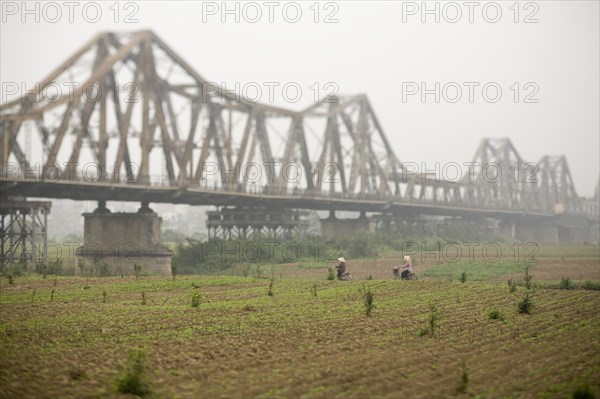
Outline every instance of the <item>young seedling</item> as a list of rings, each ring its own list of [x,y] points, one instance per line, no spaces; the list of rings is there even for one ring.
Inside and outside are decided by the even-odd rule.
[[[12,274],[8,274],[7,279],[8,277],[8,283],[12,285],[13,283],[14,285],[14,276]]]
[[[314,283],[312,288],[311,290],[313,297],[317,298],[317,287],[316,283]]]
[[[517,282],[511,278],[510,277],[507,281],[507,283],[509,287],[509,291],[512,293],[516,291],[517,287]]]
[[[430,304],[430,311],[428,319],[429,329],[431,336],[434,336],[436,327],[436,323],[441,317],[440,313],[439,313],[435,304]]]
[[[105,303],[106,303],[107,292],[104,289],[102,292],[102,302]]]
[[[466,272],[462,272],[461,277],[460,275],[459,281],[464,284],[467,280],[467,274]]]
[[[171,270],[172,280],[175,281],[177,273],[177,263],[175,261],[171,261]]]
[[[143,290],[141,293],[142,299],[142,305],[146,305],[146,294]]]
[[[375,308],[374,301],[374,295],[372,291],[371,291],[369,286],[368,288],[363,285],[363,298],[365,309],[366,315],[367,317],[371,317],[372,310]]]
[[[53,301],[55,290],[56,289],[52,289],[51,293],[50,302],[52,303]]]
[[[134,272],[136,280],[139,278],[139,275],[141,271],[142,267],[140,264],[136,263],[134,263]]]
[[[274,280],[272,277],[270,280],[269,289],[267,295],[269,296],[273,296],[273,293],[272,289],[274,284]]]
[[[335,279],[335,275],[333,269],[331,268],[328,269],[327,280],[331,281]]]
[[[529,290],[532,288],[532,277],[529,273],[529,267],[528,265],[525,269],[525,274],[524,281],[526,289]]]
[[[458,393],[462,393],[466,392],[469,380],[468,370],[464,358],[461,362],[461,373],[459,382],[457,388]]]
[[[191,306],[195,308],[199,307],[199,306],[201,302],[201,296],[199,292],[193,292],[191,298]]]
[[[82,276],[83,276],[86,265],[85,261],[83,259],[79,259],[77,263],[77,266],[79,270],[79,275]]]
[[[488,318],[491,320],[504,320],[504,318],[500,311],[496,308],[492,308],[488,313]]]

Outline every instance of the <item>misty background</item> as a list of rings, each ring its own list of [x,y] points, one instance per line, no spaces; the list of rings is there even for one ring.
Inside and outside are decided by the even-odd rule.
[[[311,2],[298,3],[303,14],[297,23],[286,22],[281,10],[287,2],[280,2],[270,23],[264,2],[256,2],[263,14],[257,23],[250,23],[241,12],[245,2],[238,2],[240,21],[236,23],[234,14],[223,15],[220,2],[137,1],[119,3],[118,23],[113,2],[98,2],[102,15],[96,23],[87,22],[82,16],[81,7],[75,9],[71,23],[62,2],[57,2],[64,13],[58,22],[52,24],[42,16],[37,23],[34,15],[6,14],[8,3],[21,7],[22,2],[3,2],[0,30],[0,73],[2,101],[14,99],[4,93],[6,81],[31,88],[99,31],[129,31],[152,30],[204,78],[232,89],[253,82],[299,83],[303,95],[295,104],[285,100],[280,88],[275,90],[272,104],[299,111],[315,102],[314,83],[319,86],[321,97],[329,93],[324,86],[332,81],[343,95],[366,93],[397,156],[404,162],[424,163],[431,170],[435,163],[470,162],[482,137],[509,137],[525,161],[536,162],[544,155],[566,155],[578,194],[591,198],[598,182],[600,166],[600,3],[596,1],[554,1],[520,2],[517,22],[513,2],[498,2],[502,13],[497,23],[486,22],[481,9],[489,2],[480,2],[473,14],[473,24],[468,21],[468,8],[457,2],[463,14],[457,23],[448,22],[441,11],[449,3],[429,2],[427,7],[441,9],[439,24],[433,14],[403,14],[403,10],[421,7],[422,2],[349,1],[323,2],[316,6]],[[431,94],[422,102],[419,94],[403,100],[403,87],[412,82],[433,89],[435,84],[478,82],[473,103],[469,102],[465,85],[461,100],[454,104],[443,99],[437,104]],[[50,223],[50,237],[82,231],[81,211],[95,209],[95,203],[53,200],[52,217],[65,221],[63,213],[71,215],[73,223]],[[179,205],[152,205],[170,227],[177,228],[180,215],[190,215],[198,224],[195,230],[204,230],[203,209]],[[480,87],[490,82],[497,83],[503,91],[499,102],[491,103],[484,100]],[[534,96],[538,103],[524,103],[522,97],[531,91],[522,89],[526,83],[535,83],[539,90]],[[136,203],[108,204],[113,211],[135,211],[140,205]],[[522,98],[515,102],[510,88],[517,81]],[[213,16],[202,12],[214,5],[219,9]],[[269,102],[268,93],[263,91],[260,102]],[[538,23],[523,23],[528,15]],[[227,2],[227,8],[234,9],[237,2]],[[128,15],[139,22],[123,22]],[[316,7],[319,11],[318,22],[314,21]],[[447,17],[454,18],[453,10],[449,8]],[[336,23],[323,23],[327,16]],[[35,2],[28,2],[28,7],[35,9]]]

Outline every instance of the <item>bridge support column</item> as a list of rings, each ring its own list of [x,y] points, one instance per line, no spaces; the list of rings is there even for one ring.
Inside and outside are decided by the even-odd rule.
[[[51,202],[33,201],[27,201],[23,198],[3,198],[0,202],[0,217],[1,221],[0,236],[1,251],[0,255],[0,270],[9,265],[18,265],[22,268],[32,271],[39,271],[47,257],[47,218],[51,208]]]
[[[551,221],[522,220],[516,219],[507,219],[502,221],[500,230],[503,235],[511,239],[523,242],[530,242],[551,244],[560,242],[559,228],[557,224]]]
[[[326,237],[333,238],[345,238],[349,237],[356,232],[361,230],[370,231],[374,231],[375,226],[363,211],[357,219],[338,219],[335,215],[335,211],[330,211],[329,217],[321,220],[321,234]]]
[[[105,202],[101,201],[95,211],[91,213],[84,213],[84,245],[76,250],[81,266],[77,268],[78,272],[104,275],[113,274],[131,274],[135,262],[142,266],[142,272],[149,272],[155,274],[170,274],[170,260],[172,252],[160,244],[160,229],[162,219],[148,207],[148,203],[143,203],[138,213],[113,213],[105,207]]]

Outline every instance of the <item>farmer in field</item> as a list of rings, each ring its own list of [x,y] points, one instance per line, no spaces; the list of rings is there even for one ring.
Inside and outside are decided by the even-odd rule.
[[[338,257],[338,265],[334,267],[337,269],[337,278],[340,279],[342,278],[346,270],[346,261],[344,257],[340,257],[339,259]]]
[[[404,257],[405,263],[403,266],[403,270],[401,274],[401,279],[408,279],[409,273],[410,275],[413,271],[412,266],[412,260],[410,256],[406,255]]]

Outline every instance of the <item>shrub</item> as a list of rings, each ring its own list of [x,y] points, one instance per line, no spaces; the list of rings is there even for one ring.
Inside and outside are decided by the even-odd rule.
[[[593,399],[595,398],[594,394],[590,388],[587,384],[579,386],[572,395],[572,399]]]
[[[142,305],[146,305],[146,294],[143,290],[141,293],[142,299]]]
[[[13,283],[14,285],[14,278],[12,274],[8,274],[7,279],[8,277],[8,283],[12,285]]]
[[[519,302],[518,306],[518,310],[520,314],[531,314],[531,313],[533,306],[532,302],[529,295],[528,291],[525,296],[521,302]]]
[[[312,289],[311,288],[311,292],[313,296],[313,297],[317,297],[317,285],[318,284],[314,283]]]
[[[144,368],[145,354],[142,350],[135,350],[130,352],[128,360],[122,373],[117,382],[117,391],[120,393],[137,395],[143,397],[149,395],[150,391],[147,379],[145,376]]]
[[[85,260],[81,259],[78,259],[77,264],[77,268],[78,266],[80,276],[83,276],[84,272],[85,269],[87,265],[86,264]]]
[[[107,294],[105,290],[103,290],[102,293],[102,299],[103,297],[102,302],[105,303],[106,303],[106,300]]]
[[[42,274],[43,278],[46,278],[47,275],[58,275],[64,273],[63,266],[63,262],[62,258],[58,258],[48,262],[42,261],[37,265],[37,271]]]
[[[196,240],[187,237],[187,244],[180,243],[175,249],[175,253],[172,258],[172,263],[177,264],[177,274],[202,274],[219,273],[230,268],[233,265],[231,256],[223,256],[219,250],[219,244],[227,248],[238,248],[240,245],[235,242],[224,244],[218,241],[204,242]]]
[[[328,269],[327,280],[331,280],[330,281],[335,279],[335,274],[332,267]]]
[[[600,290],[600,282],[595,282],[590,280],[586,280],[580,287],[586,290]]]
[[[250,266],[248,264],[244,264],[242,269],[242,273],[244,277],[248,277],[250,273]]]
[[[562,279],[561,277],[560,287],[558,288],[563,289],[572,289],[573,287],[572,283],[569,277],[563,277]]]
[[[257,264],[255,267],[254,274],[254,278],[259,279],[263,277],[263,271],[261,267]]]
[[[347,249],[348,255],[352,258],[359,258],[376,257],[377,255],[376,242],[374,234],[370,233],[366,231],[361,231],[354,233],[349,239],[342,241],[342,247]]]
[[[492,308],[488,313],[488,318],[491,320],[504,320],[504,318],[500,311],[496,308]]]
[[[201,296],[199,292],[193,292],[191,296],[191,306],[195,308],[199,307],[199,306],[201,302]]]
[[[106,277],[110,275],[110,270],[109,266],[107,262],[103,260],[101,260],[97,262],[96,267],[96,271],[99,277]]]
[[[161,231],[161,238],[162,242],[184,243],[185,239],[185,235],[173,229],[168,229]]]
[[[373,280],[373,278],[371,274],[369,274],[369,276],[365,279],[368,280]]]
[[[467,274],[466,272],[462,272],[461,277],[460,275],[459,281],[464,284],[467,280]]]

